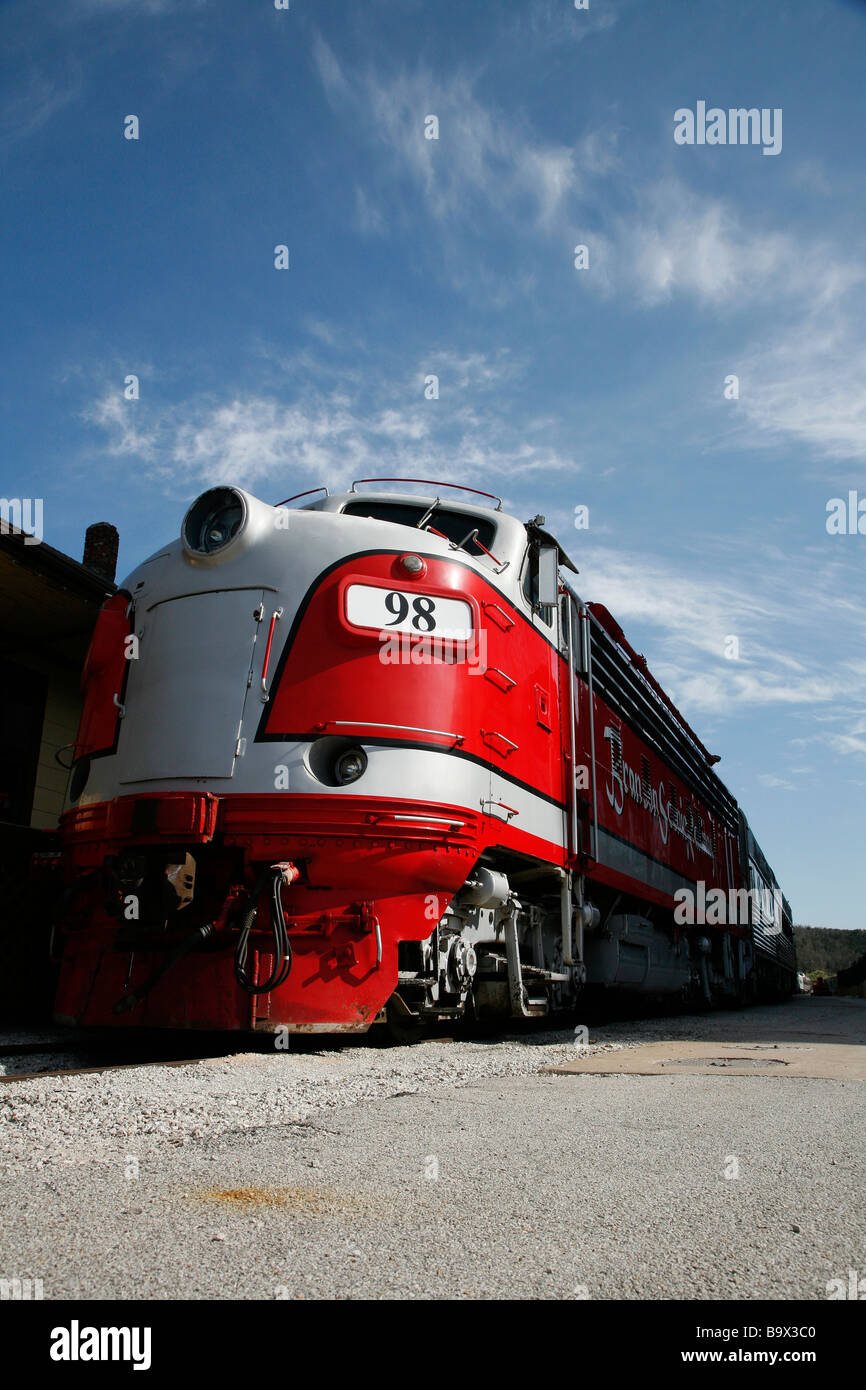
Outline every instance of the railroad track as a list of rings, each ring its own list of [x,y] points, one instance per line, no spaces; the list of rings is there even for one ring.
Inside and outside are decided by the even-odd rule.
[[[190,1040],[169,1045],[162,1039],[152,1043],[125,1040],[121,1047],[116,1036],[109,1038],[74,1035],[24,1042],[0,1043],[0,1068],[8,1061],[13,1063],[14,1069],[0,1073],[0,1085],[51,1077],[123,1070],[143,1066],[176,1066],[214,1059],[238,1050],[250,1050],[246,1047],[238,1048],[237,1042],[219,1045],[209,1052],[202,1052],[201,1047],[190,1051]],[[44,1065],[38,1065],[39,1059],[44,1059]]]
[[[172,1035],[71,1030],[50,1038],[40,1037],[30,1040],[0,1041],[0,1070],[8,1059],[16,1069],[0,1073],[0,1085],[48,1077],[124,1070],[144,1066],[178,1066],[213,1060],[243,1052],[270,1051],[274,1045],[272,1034],[183,1033]],[[667,1004],[650,1009],[644,1000],[610,1000],[588,1005],[583,1012],[583,1021],[591,1027],[656,1018],[675,1017],[689,1010]],[[485,1027],[482,1034],[490,1043],[520,1036],[529,1046],[541,1033],[571,1029],[568,1019],[556,1017],[522,1023],[511,1019],[506,1027]],[[382,1046],[382,1039],[370,1033],[349,1038],[345,1035],[298,1035],[292,1040],[291,1051],[326,1053],[349,1047]],[[455,1037],[431,1030],[429,1041],[459,1041]],[[423,1047],[424,1037],[414,1045]],[[25,1065],[28,1058],[33,1058],[33,1065]],[[62,1065],[50,1064],[54,1058]]]

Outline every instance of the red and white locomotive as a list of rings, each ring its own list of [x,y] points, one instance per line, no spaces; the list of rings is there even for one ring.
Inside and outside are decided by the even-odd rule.
[[[87,1024],[361,1033],[379,1020],[408,1035],[426,1020],[461,1015],[524,1017],[570,1009],[587,986],[613,986],[707,1002],[791,991],[796,977],[790,911],[736,803],[712,769],[715,762],[661,689],[605,608],[580,600],[567,574],[575,568],[538,517],[522,525],[487,494],[473,493],[484,505],[414,491],[358,490],[271,507],[237,487],[213,487],[189,507],[180,536],[142,564],[102,609],[84,673],[86,695],[62,833],[67,884],[57,1018]],[[683,914],[683,902],[739,902],[751,888],[748,914]]]

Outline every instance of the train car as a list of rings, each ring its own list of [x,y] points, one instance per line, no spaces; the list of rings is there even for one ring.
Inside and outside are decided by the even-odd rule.
[[[618,988],[706,1003],[741,1000],[786,987],[789,957],[767,974],[782,931],[737,908],[752,866],[776,886],[736,803],[714,771],[715,762],[604,608],[578,597],[574,566],[537,515],[523,525],[488,493],[416,480],[366,479],[335,496],[320,488],[272,507],[237,487],[212,487],[190,506],[178,536],[143,563],[103,607],[85,670],[85,701],[62,832],[66,881],[56,1018],[81,1024],[309,1032],[362,1032],[381,1021],[410,1038],[429,1020],[463,1017],[533,1017],[574,1009],[585,988]]]
[[[790,905],[741,811],[740,816],[740,853],[748,879],[749,901],[749,916],[754,953],[754,988],[765,998],[785,998],[797,989],[797,975],[792,916]]]

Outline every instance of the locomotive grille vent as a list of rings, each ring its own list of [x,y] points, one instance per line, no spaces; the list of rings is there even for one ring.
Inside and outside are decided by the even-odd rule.
[[[651,796],[651,773],[650,762],[646,755],[641,755],[641,777],[643,794],[645,799],[649,800]]]
[[[613,769],[621,775],[623,772],[623,753],[621,731],[614,728],[611,732],[611,753]]]

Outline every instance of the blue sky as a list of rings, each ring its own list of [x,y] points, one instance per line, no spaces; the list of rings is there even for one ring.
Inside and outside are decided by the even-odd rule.
[[[111,519],[121,531],[121,573],[176,533],[187,502],[213,480],[233,481],[272,501],[304,487],[378,473],[434,476],[500,491],[517,516],[544,513],[578,564],[580,593],[607,604],[713,752],[791,899],[796,922],[862,928],[866,768],[866,535],[828,535],[827,501],[866,488],[866,4],[595,0],[579,12],[570,0],[294,0],[286,13],[267,0],[66,0],[62,6],[7,0],[0,10],[0,170],[3,304],[0,397],[4,496],[44,497],[46,541],[79,556],[87,523]],[[675,144],[674,112],[698,105],[782,109],[782,148]],[[124,400],[124,377],[140,376],[140,400]],[[275,245],[289,245],[290,270],[274,269]],[[140,139],[123,139],[126,115],[139,116]],[[424,399],[424,378],[439,376],[439,400]],[[589,506],[589,529],[574,529],[575,506]],[[575,245],[589,247],[589,267],[574,269]],[[739,377],[739,399],[724,398],[725,377]],[[428,114],[439,118],[439,140],[424,137]],[[725,657],[726,637],[739,638],[739,660]]]

